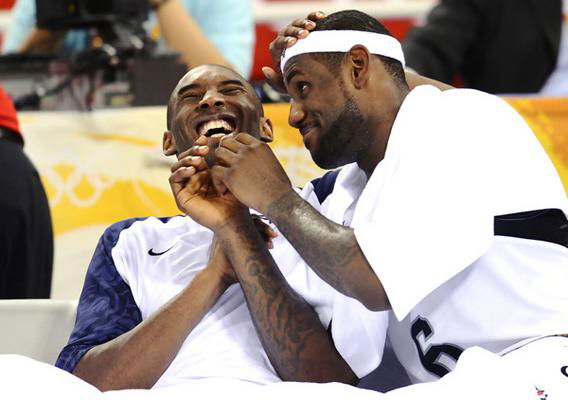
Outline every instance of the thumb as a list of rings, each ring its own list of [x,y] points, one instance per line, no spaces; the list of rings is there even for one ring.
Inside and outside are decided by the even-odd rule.
[[[274,78],[275,72],[273,68],[267,66],[263,66],[265,67],[262,67],[262,71],[266,79],[270,80]]]
[[[281,93],[286,93],[286,88],[285,88],[281,74],[272,68],[266,66],[261,69],[270,87],[277,91]]]

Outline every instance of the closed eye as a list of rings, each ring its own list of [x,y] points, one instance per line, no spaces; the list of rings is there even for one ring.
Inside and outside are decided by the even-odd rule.
[[[231,88],[226,88],[222,90],[222,93],[225,95],[237,95],[242,93],[243,91],[243,89],[239,87],[229,87]]]
[[[187,92],[183,94],[182,99],[194,100],[199,99],[203,96],[202,95],[201,93],[193,92]]]

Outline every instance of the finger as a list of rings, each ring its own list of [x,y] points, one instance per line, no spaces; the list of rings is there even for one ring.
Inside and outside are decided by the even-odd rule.
[[[281,78],[281,75],[276,70],[270,67],[266,66],[265,66],[261,68],[261,70],[265,77],[269,82],[272,81],[277,80],[277,76],[280,75]]]
[[[205,139],[204,141],[201,137],[199,139],[195,141],[193,146],[182,152],[178,155],[178,159],[193,155],[204,156],[208,150],[201,147],[206,146],[207,146],[207,138],[203,138]]]
[[[290,46],[290,38],[297,39],[302,39],[308,36],[309,32],[309,31],[304,28],[302,22],[302,26],[298,26],[290,25],[287,26],[282,33],[285,37],[286,45]]]
[[[171,166],[171,173],[181,168],[194,167],[198,171],[202,171],[208,168],[204,157],[196,156],[186,156],[188,157],[181,158]]]
[[[201,171],[203,172],[198,172],[193,175],[186,181],[182,185],[182,190],[186,195],[184,204],[185,202],[186,206],[188,201],[201,194],[205,194],[209,193],[211,189],[210,182],[210,176],[208,171]]]
[[[272,88],[278,92],[283,93],[287,93],[284,83],[282,74],[280,73],[280,69],[279,67],[275,70],[269,67],[263,67],[262,70],[263,73],[266,78],[267,82]]]
[[[216,163],[219,165],[226,167],[230,167],[233,163],[234,159],[237,155],[238,154],[224,147],[218,147],[215,152]]]
[[[284,32],[289,26],[293,26],[303,28],[305,23],[307,20],[306,18],[302,17],[294,20],[287,26],[284,28]]]
[[[197,172],[192,175],[186,183],[185,185],[190,191],[194,193],[194,194],[204,190],[207,190],[206,187],[208,185],[210,178],[209,171],[200,171],[202,172]]]
[[[255,138],[251,135],[245,132],[240,132],[235,134],[227,135],[220,141],[218,148],[224,148],[233,152],[234,153],[238,153],[246,148],[246,147],[261,142]]]
[[[265,223],[261,221],[259,222],[263,225],[258,229],[262,229],[262,233],[266,238],[267,240],[275,238],[279,236],[277,232],[271,227]]]
[[[257,230],[261,235],[266,242],[270,241],[274,238],[278,237],[279,236],[277,232],[269,225],[262,221],[261,217],[257,215],[252,215],[253,222],[254,222]]]
[[[278,33],[277,38],[270,43],[269,49],[274,59],[273,51],[280,52],[284,49],[291,46],[297,42],[297,39],[305,38],[311,30],[315,29],[317,22],[326,16],[322,11],[316,11],[309,14],[307,18],[300,18],[295,20]]]
[[[315,12],[311,12],[306,18],[310,20],[316,22],[326,17],[326,14],[322,11],[313,11]]]
[[[183,188],[185,184],[192,176],[196,174],[196,171],[194,167],[190,167],[188,168],[180,168],[170,175],[169,179],[170,185],[174,194],[178,193]]]
[[[173,172],[170,176],[170,181],[178,183],[179,182],[183,182],[187,180],[197,173],[196,169],[193,167],[182,167]]]
[[[187,150],[189,156],[205,156],[207,155],[209,151],[209,147],[206,145],[196,145],[191,147]],[[185,151],[184,153],[181,154],[185,154]]]
[[[275,230],[269,226],[268,225],[267,231],[266,229],[265,234],[268,236],[266,237],[272,238],[270,239],[277,238],[279,235],[279,233]]]
[[[245,132],[239,132],[241,133],[237,133],[234,137],[235,141],[245,145],[249,146],[253,144],[259,143],[260,141],[249,134]]]
[[[213,185],[219,194],[223,195],[230,189],[224,184],[224,179],[228,170],[229,169],[218,164],[217,163],[210,171]]]
[[[316,11],[311,13],[305,18],[299,18],[295,20],[281,31],[278,33],[285,36],[298,36],[294,34],[291,35],[287,33],[293,31],[290,27],[294,27],[310,31],[316,27],[316,22],[323,18],[324,14]]]
[[[247,146],[237,139],[237,136],[225,139],[221,142],[220,143],[218,149],[223,148],[228,150],[234,153],[238,153],[246,148],[246,147]]]
[[[190,156],[192,157],[188,160],[188,163],[192,166],[198,171],[203,171],[209,168],[208,167],[205,157],[194,156]]]
[[[207,137],[205,136],[200,136],[194,143],[194,145],[203,146],[203,145],[207,145]]]
[[[288,47],[287,45],[287,41],[290,36],[279,35],[270,43],[269,47],[269,51],[270,51],[273,58],[274,58],[274,52],[276,52],[278,56],[282,51],[283,50]]]
[[[297,39],[289,37],[282,36],[278,35],[276,39],[271,42],[269,46],[269,51],[272,61],[275,70],[280,71],[280,62],[282,53],[285,49],[289,47],[290,43],[287,41],[291,40],[293,41]]]
[[[266,241],[271,240],[277,237],[278,237],[278,233],[273,229],[269,226],[263,223],[262,230],[261,232],[264,237]]]
[[[191,156],[191,148],[188,149],[184,151],[179,154],[178,155],[178,159],[181,159],[186,157]]]

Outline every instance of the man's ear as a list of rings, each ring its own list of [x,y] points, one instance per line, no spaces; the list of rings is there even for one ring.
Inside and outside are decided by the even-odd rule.
[[[260,139],[264,142],[268,143],[272,142],[273,138],[273,127],[272,123],[269,119],[265,117],[261,117],[260,122]]]
[[[174,136],[173,135],[171,131],[165,131],[163,135],[163,154],[166,156],[171,156],[176,154],[177,153],[177,149]]]
[[[350,69],[351,79],[355,88],[360,89],[364,86],[369,77],[370,55],[366,47],[362,45],[355,45],[350,49],[348,57],[349,69]]]

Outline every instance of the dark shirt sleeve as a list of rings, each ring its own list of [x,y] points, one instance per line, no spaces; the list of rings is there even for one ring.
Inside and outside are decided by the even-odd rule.
[[[130,226],[137,219],[131,219],[113,225],[105,231],[98,244],[88,269],[78,306],[76,321],[68,343],[61,352],[56,362],[56,366],[67,371],[72,372],[81,358],[87,351],[96,346],[107,342],[134,328],[142,320],[140,311],[137,306],[129,287],[117,272],[111,253],[112,249],[117,243],[120,232]]]

